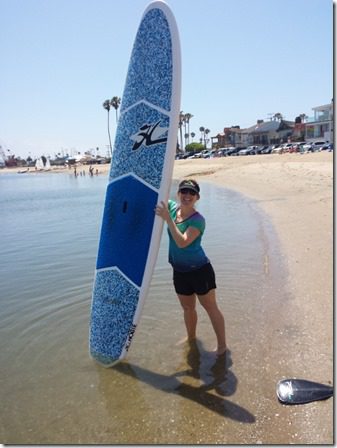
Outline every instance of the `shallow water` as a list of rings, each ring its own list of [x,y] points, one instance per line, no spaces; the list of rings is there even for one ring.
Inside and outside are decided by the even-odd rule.
[[[16,444],[115,444],[254,443],[263,440],[261,422],[270,398],[262,398],[256,387],[256,377],[273,360],[267,359],[263,366],[255,361],[264,357],[258,344],[267,342],[270,335],[261,328],[270,325],[269,315],[285,297],[282,282],[284,273],[280,267],[277,239],[267,218],[254,204],[239,194],[204,183],[198,210],[205,215],[207,224],[204,247],[216,270],[218,303],[225,315],[228,342],[231,350],[226,359],[214,357],[215,338],[205,312],[199,306],[198,341],[192,346],[179,342],[185,335],[182,314],[173,290],[171,269],[167,262],[168,237],[164,231],[156,267],[140,323],[126,362],[111,369],[103,369],[88,357],[88,326],[93,278],[107,177],[81,176],[75,178],[69,174],[0,175],[0,201],[2,238],[0,263],[1,277],[1,415],[0,442]],[[271,377],[269,388],[275,387]]]

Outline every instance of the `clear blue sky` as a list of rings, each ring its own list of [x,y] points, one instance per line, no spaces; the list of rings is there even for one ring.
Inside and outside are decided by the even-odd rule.
[[[134,38],[143,12],[148,4],[149,0],[0,0],[0,49],[1,59],[0,82],[0,145],[20,156],[53,155],[61,151],[85,151],[98,146],[105,155],[108,142],[106,127],[106,112],[102,106],[104,100],[113,96],[122,96],[127,69]],[[333,93],[333,1],[328,0],[167,0],[175,16],[179,29],[182,52],[182,95],[181,110],[194,114],[189,127],[199,136],[199,126],[210,128],[212,137],[230,125],[251,126],[259,119],[268,119],[269,114],[280,112],[286,119],[293,120],[301,113],[313,116],[312,107],[330,103]],[[111,131],[113,137],[116,128],[113,109],[111,116]]]

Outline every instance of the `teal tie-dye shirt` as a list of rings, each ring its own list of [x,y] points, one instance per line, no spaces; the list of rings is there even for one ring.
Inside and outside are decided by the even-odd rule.
[[[179,248],[172,237],[170,232],[168,229],[169,239],[169,262],[173,267],[176,270],[180,272],[189,272],[200,268],[210,262],[201,246],[201,241],[205,228],[205,218],[198,212],[196,212],[187,219],[181,222],[176,224],[179,230],[184,234],[188,227],[195,227],[200,231],[200,235],[188,246],[184,248]],[[178,206],[175,201],[169,200],[168,207],[170,215],[173,221],[176,222]]]

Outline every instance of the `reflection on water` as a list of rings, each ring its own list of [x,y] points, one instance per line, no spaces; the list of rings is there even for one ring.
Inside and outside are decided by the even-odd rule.
[[[266,342],[266,334],[261,332],[261,326],[268,324],[269,312],[282,297],[282,289],[279,285],[280,269],[276,269],[275,261],[279,259],[276,240],[269,222],[253,204],[238,194],[203,183],[198,208],[205,215],[207,224],[204,246],[217,274],[217,300],[225,315],[227,336],[231,352],[225,357],[216,358],[211,351],[215,345],[215,338],[207,314],[199,308],[198,341],[194,345],[176,343],[186,335],[182,314],[173,289],[171,269],[167,262],[168,237],[164,232],[155,271],[140,323],[127,360],[112,369],[104,369],[93,362],[88,355],[88,327],[93,277],[106,184],[105,177],[75,177],[60,174],[28,175],[0,175],[0,202],[3,237],[0,256],[2,317],[0,362],[2,370],[1,383],[1,415],[0,440],[5,443],[37,444],[188,443],[243,443],[257,440],[258,431],[246,429],[256,424],[258,415],[263,414],[263,406],[256,407],[257,398],[254,383],[260,367],[255,361],[261,343]]]

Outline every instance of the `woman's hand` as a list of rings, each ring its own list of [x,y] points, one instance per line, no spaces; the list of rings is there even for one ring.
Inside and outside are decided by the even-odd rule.
[[[161,203],[156,206],[155,211],[156,215],[161,217],[164,221],[168,222],[170,220],[170,216],[167,205],[166,205],[162,200]]]

